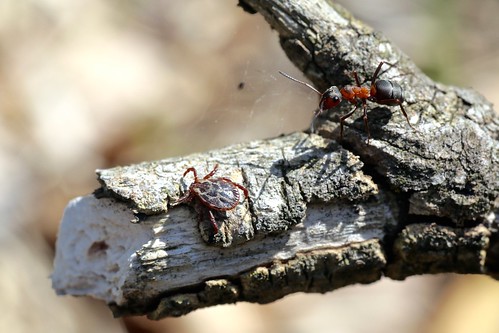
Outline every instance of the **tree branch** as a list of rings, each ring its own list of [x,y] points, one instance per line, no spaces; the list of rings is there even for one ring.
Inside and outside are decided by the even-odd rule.
[[[338,119],[349,107],[322,115],[318,121],[318,134],[296,133],[272,139],[241,144],[201,154],[97,171],[102,187],[94,195],[75,199],[66,208],[59,234],[53,279],[53,287],[59,294],[88,295],[107,301],[115,315],[145,314],[154,319],[185,314],[197,308],[240,301],[267,303],[294,292],[324,292],[350,284],[375,282],[383,275],[399,280],[414,274],[449,272],[489,274],[497,279],[499,268],[499,246],[494,204],[498,196],[498,118],[489,102],[473,91],[435,83],[419,71],[411,61],[383,37],[349,15],[344,9],[321,0],[295,1],[245,0],[241,7],[261,13],[279,34],[282,46],[292,61],[322,90],[332,83],[342,86],[352,81],[351,72],[356,71],[369,79],[380,60],[392,63],[379,75],[401,84],[406,93],[406,108],[415,131],[408,126],[404,117],[386,107],[370,104],[369,120],[371,139],[367,145],[362,119],[347,120],[342,146],[335,141],[339,138]],[[229,178],[249,188],[249,198],[232,210],[215,215],[221,229],[215,235],[202,206],[172,205],[186,190],[190,180],[181,176],[188,167],[196,167],[201,175],[206,173],[217,163],[221,164],[217,175]]]

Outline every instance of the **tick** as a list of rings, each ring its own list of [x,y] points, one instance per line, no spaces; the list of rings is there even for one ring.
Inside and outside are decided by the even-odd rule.
[[[211,172],[207,173],[202,179],[198,178],[196,169],[193,167],[188,168],[183,175],[184,178],[189,172],[192,172],[194,176],[194,181],[189,187],[187,192],[172,205],[175,205],[192,201],[193,199],[197,199],[199,203],[207,207],[210,221],[216,234],[219,229],[214,216],[212,210],[221,211],[228,211],[234,209],[240,202],[240,189],[246,198],[248,198],[248,190],[243,186],[232,181],[231,179],[223,177],[212,178],[218,168],[218,164],[216,164]]]
[[[355,105],[352,111],[340,117],[340,139],[343,139],[343,129],[344,121],[354,113],[361,103],[363,110],[363,116],[364,124],[368,137],[367,141],[369,144],[370,134],[368,121],[366,101],[368,100],[382,105],[399,106],[410,127],[414,130],[416,129],[410,123],[406,112],[402,104],[404,102],[403,89],[398,83],[388,80],[378,80],[378,75],[382,67],[385,62],[381,61],[372,76],[370,86],[361,86],[356,72],[353,72],[353,76],[357,85],[348,85],[340,89],[336,86],[332,86],[323,93],[320,92],[308,83],[298,80],[284,73],[279,71],[280,74],[294,81],[304,85],[316,92],[320,97],[319,109],[315,112],[314,119],[322,113],[337,106],[344,99]]]

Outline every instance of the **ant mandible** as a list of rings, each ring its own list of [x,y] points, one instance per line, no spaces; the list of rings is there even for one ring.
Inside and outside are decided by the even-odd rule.
[[[368,124],[367,109],[367,100],[380,104],[392,106],[397,105],[399,106],[410,127],[414,130],[416,130],[410,123],[406,112],[402,104],[404,100],[402,87],[398,83],[388,80],[377,80],[378,75],[384,63],[391,65],[381,60],[371,79],[371,83],[370,87],[366,86],[361,86],[356,72],[352,72],[355,79],[356,85],[348,85],[340,89],[336,86],[330,86],[323,94],[311,85],[305,82],[296,79],[285,73],[279,71],[280,74],[294,81],[304,85],[316,92],[320,97],[319,109],[315,112],[312,124],[312,132],[313,130],[313,122],[321,113],[333,108],[339,104],[344,99],[355,105],[354,109],[348,113],[340,117],[340,139],[343,139],[343,127],[345,119],[349,118],[356,111],[359,106],[359,101],[363,107],[363,118],[365,127],[368,137],[367,143],[369,143],[370,137],[370,133]]]

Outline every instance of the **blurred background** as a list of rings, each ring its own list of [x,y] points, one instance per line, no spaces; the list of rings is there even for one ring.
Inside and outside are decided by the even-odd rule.
[[[207,332],[315,332],[499,332],[499,283],[485,277],[448,275],[413,277],[401,282],[384,279],[372,285],[347,287],[324,295],[293,295],[265,306],[243,303],[200,310],[183,317],[153,322],[141,317],[114,319],[104,303],[86,298],[57,297],[52,290],[49,279],[57,230],[65,205],[74,197],[88,194],[98,187],[94,169],[170,157],[218,148],[239,142],[272,137],[308,127],[317,102],[316,94],[279,76],[276,71],[282,70],[298,78],[304,79],[280,49],[277,36],[259,15],[249,15],[236,6],[237,1],[179,0],[119,1],[115,0],[1,0],[0,5],[0,189],[0,332]],[[339,1],[355,15],[386,35],[437,81],[476,89],[497,105],[499,98],[499,28],[497,0],[391,0],[375,1]]]

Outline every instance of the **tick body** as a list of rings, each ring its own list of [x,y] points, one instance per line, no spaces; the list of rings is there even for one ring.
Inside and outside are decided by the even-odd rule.
[[[353,115],[361,104],[363,108],[363,116],[364,124],[368,137],[367,141],[369,144],[370,134],[367,113],[367,100],[383,105],[394,106],[398,105],[411,128],[415,130],[413,126],[409,122],[407,114],[402,104],[404,102],[403,89],[398,83],[387,80],[378,80],[378,75],[382,67],[385,62],[381,61],[372,76],[370,86],[361,86],[356,72],[353,72],[353,76],[357,85],[348,85],[340,89],[336,86],[332,86],[322,93],[309,84],[298,80],[282,72],[278,72],[287,78],[304,85],[315,91],[320,96],[319,109],[315,112],[314,119],[322,113],[340,104],[342,100],[347,100],[356,106],[348,113],[340,117],[340,139],[343,139],[343,126],[346,119]]]
[[[187,169],[182,176],[184,177],[190,172],[192,172],[194,176],[194,182],[190,185],[188,190],[185,195],[178,199],[173,205],[192,201],[193,199],[197,199],[199,203],[205,206],[208,210],[210,221],[216,234],[219,229],[213,214],[212,210],[221,211],[226,211],[234,209],[240,202],[240,191],[242,191],[246,199],[248,196],[248,190],[243,186],[234,182],[228,178],[222,177],[212,178],[218,168],[218,164],[216,164],[212,171],[204,176],[202,179],[198,178],[196,169],[192,167]]]

